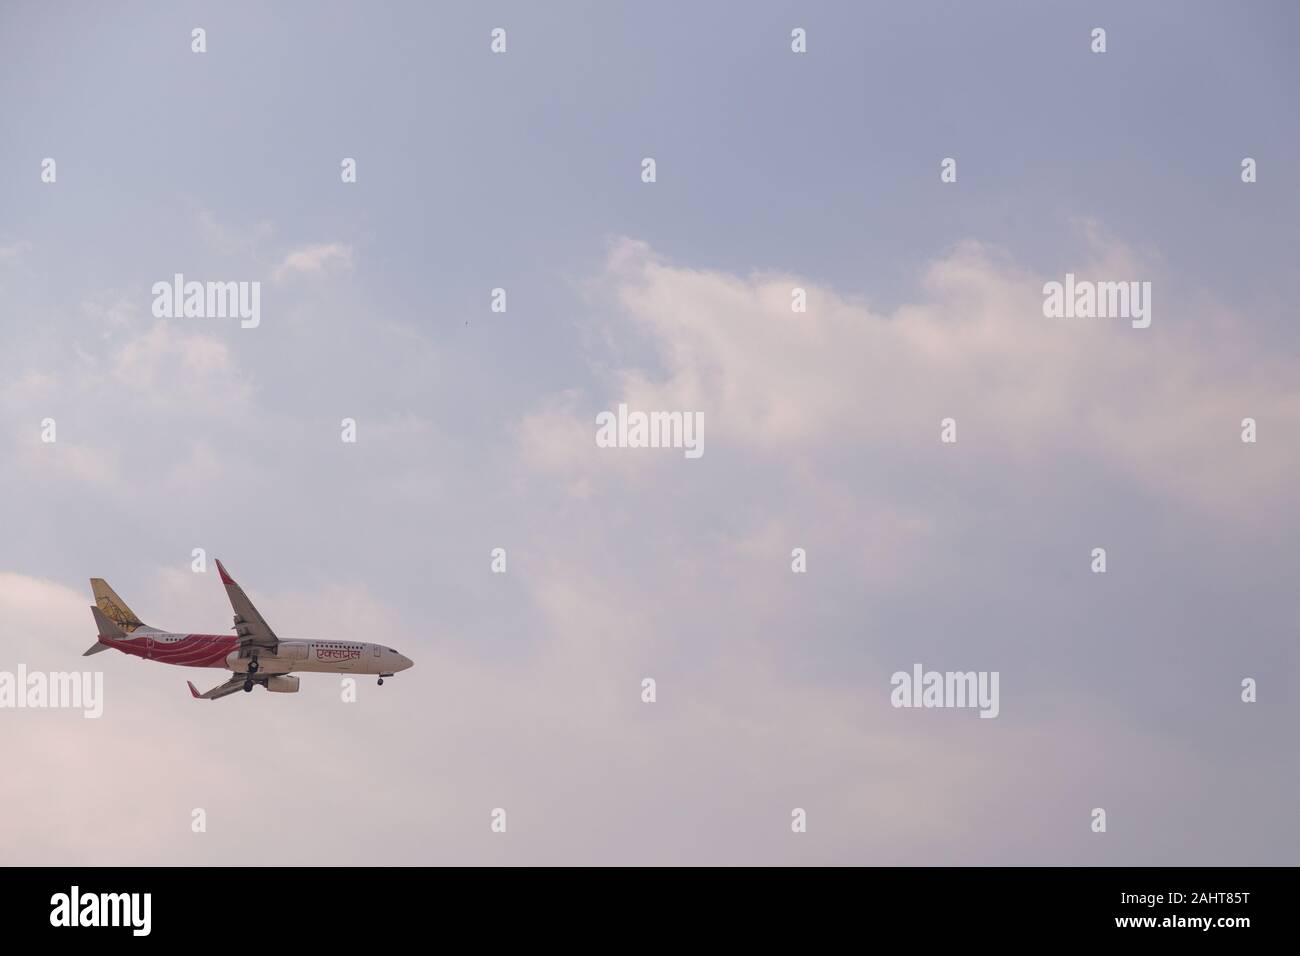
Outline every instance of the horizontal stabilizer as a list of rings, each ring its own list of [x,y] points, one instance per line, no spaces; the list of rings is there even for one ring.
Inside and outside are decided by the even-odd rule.
[[[84,652],[82,656],[89,656],[111,648],[109,646],[98,641]]]

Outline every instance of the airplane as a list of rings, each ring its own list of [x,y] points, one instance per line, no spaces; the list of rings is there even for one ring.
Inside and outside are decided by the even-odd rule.
[[[90,578],[96,604],[90,607],[98,629],[97,642],[82,654],[86,657],[111,648],[133,656],[178,666],[226,668],[233,672],[226,682],[201,694],[188,680],[189,691],[197,699],[216,700],[238,691],[251,692],[258,683],[270,692],[296,693],[301,682],[292,672],[317,672],[376,675],[381,686],[386,678],[414,666],[410,659],[389,647],[358,641],[280,640],[219,560],[215,563],[234,610],[234,635],[174,633],[145,625],[102,578]]]

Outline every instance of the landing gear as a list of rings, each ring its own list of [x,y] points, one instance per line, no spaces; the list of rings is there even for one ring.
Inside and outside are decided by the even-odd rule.
[[[253,674],[257,673],[259,669],[259,665],[257,657],[255,656],[250,659],[248,673]]]
[[[250,679],[251,680],[246,680],[243,686],[243,690],[247,693],[253,691],[254,682]]]
[[[378,686],[382,686],[384,681],[382,677],[381,676],[378,680]]]

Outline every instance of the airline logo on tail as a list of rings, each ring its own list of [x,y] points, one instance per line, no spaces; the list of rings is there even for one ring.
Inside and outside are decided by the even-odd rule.
[[[144,625],[136,615],[102,578],[91,578],[91,584],[97,607],[124,632],[128,634]]]

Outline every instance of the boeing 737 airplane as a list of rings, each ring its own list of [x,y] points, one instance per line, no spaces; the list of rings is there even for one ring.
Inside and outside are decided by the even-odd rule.
[[[91,609],[98,628],[98,639],[82,656],[88,656],[110,648],[149,660],[182,666],[226,668],[234,672],[228,681],[201,694],[191,682],[188,687],[195,698],[214,700],[238,691],[251,692],[256,683],[273,692],[291,693],[299,691],[299,677],[289,676],[293,671],[378,675],[378,683],[414,665],[410,659],[389,647],[356,641],[279,640],[240,587],[217,560],[217,568],[234,610],[234,635],[170,633],[144,624],[102,578],[90,579],[96,603]]]

